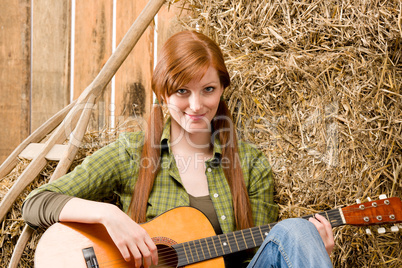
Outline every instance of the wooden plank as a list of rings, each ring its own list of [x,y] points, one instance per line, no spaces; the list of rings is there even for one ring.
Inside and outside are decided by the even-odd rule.
[[[95,78],[98,74],[103,66],[112,54],[112,38],[113,16],[113,0],[98,0],[96,1],[76,1],[75,31],[74,62],[74,93],[73,98],[77,99],[80,95]],[[90,120],[89,129],[96,131],[108,125],[110,114],[110,105],[111,87],[109,83],[103,94],[99,96],[96,106]]]
[[[123,131],[130,131],[137,130],[143,122],[142,119],[148,116],[152,102],[151,80],[153,65],[153,26],[149,26],[141,37],[139,41],[125,61],[117,72],[115,78],[115,93],[116,113],[115,111],[116,125]],[[144,8],[148,0],[139,0],[135,1],[129,0],[122,0],[117,2],[116,11],[116,43],[119,43],[130,27],[133,22],[138,16]]]
[[[45,146],[45,144],[43,143],[31,143],[20,153],[19,157],[24,159],[31,160],[38,156]],[[55,144],[46,155],[45,157],[47,160],[56,161],[60,161],[62,155],[67,151],[68,147],[68,145],[59,144]]]
[[[25,139],[29,134],[29,115],[30,69],[30,51],[31,47],[30,40],[30,4],[31,0],[23,0],[19,1],[0,1],[0,8],[1,12],[0,19],[0,120],[0,163],[2,163],[21,141]]]
[[[70,33],[71,17],[70,13],[71,9],[70,5],[70,1],[60,0],[36,0],[32,8],[32,12],[33,16],[32,21],[33,25],[32,30],[32,83],[31,96],[32,100],[31,107],[31,132],[36,129],[52,116],[69,104],[70,98],[69,79]]]
[[[158,13],[158,19],[157,32],[158,36],[157,43],[157,59],[159,59],[159,52],[162,47],[168,38],[174,34],[185,29],[179,22],[178,18],[188,15],[184,5],[186,2],[179,2],[172,5],[165,4]]]

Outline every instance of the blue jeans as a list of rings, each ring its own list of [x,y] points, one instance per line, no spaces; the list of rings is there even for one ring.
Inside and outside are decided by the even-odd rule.
[[[253,258],[247,268],[278,267],[288,267],[293,268],[332,267],[332,264],[323,242],[315,226],[309,221],[302,219],[288,219],[281,221],[274,226]]]

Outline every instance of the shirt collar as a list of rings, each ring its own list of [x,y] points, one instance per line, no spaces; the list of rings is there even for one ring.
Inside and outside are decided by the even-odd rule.
[[[165,148],[164,145],[169,145],[170,143],[170,136],[171,122],[171,118],[169,117],[165,123],[164,125],[162,134],[160,142],[161,142],[162,148]]]

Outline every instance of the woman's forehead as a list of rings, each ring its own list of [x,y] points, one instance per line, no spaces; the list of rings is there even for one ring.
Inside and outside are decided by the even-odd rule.
[[[187,84],[183,85],[183,87],[189,87],[197,85],[200,86],[207,86],[212,83],[220,83],[220,82],[217,70],[212,66],[210,66],[206,71],[204,74],[197,76],[190,80]]]

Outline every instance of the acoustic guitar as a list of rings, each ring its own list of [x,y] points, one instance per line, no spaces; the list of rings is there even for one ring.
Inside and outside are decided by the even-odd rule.
[[[251,228],[224,234],[216,235],[212,226],[203,213],[191,207],[179,207],[168,211],[142,225],[156,244],[158,249],[159,264],[151,267],[170,267],[213,268],[225,267],[223,257],[228,254],[260,246],[275,223]],[[126,262],[102,225],[98,224],[64,223],[56,223],[46,230],[39,242],[35,254],[35,267],[39,268],[58,267],[78,268],[135,267],[133,262]],[[359,226],[398,223],[402,222],[402,202],[398,197],[368,202],[326,211],[319,213],[328,219],[333,227],[344,225],[355,225]],[[313,215],[302,218],[307,219]]]

